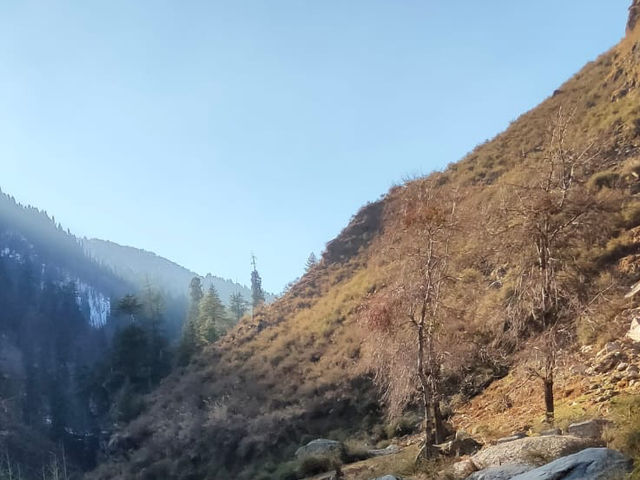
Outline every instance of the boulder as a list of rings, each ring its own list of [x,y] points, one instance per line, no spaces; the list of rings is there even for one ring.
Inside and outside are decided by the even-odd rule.
[[[628,338],[635,342],[640,342],[640,322],[638,318],[633,318],[632,322],[631,323],[630,328],[626,335],[627,337]]]
[[[580,438],[568,435],[563,436],[557,435],[528,437],[492,446],[482,450],[471,457],[478,470],[509,464],[542,464],[550,460],[573,453],[594,445],[593,439]]]
[[[496,467],[492,467],[475,472],[469,476],[468,476],[466,480],[509,480],[516,476],[529,471],[535,468],[534,466],[523,464],[516,464],[512,465],[507,465]]]
[[[398,477],[394,475],[384,475],[384,476],[373,479],[371,480],[402,480],[401,477]]]
[[[605,419],[593,419],[586,421],[572,424],[567,427],[567,433],[576,437],[592,439],[601,439],[604,429],[613,423]]]
[[[605,448],[589,448],[579,452],[556,460],[543,466],[511,478],[514,480],[612,480],[621,478],[632,469],[632,460],[628,458],[619,452]]]
[[[331,456],[342,457],[345,451],[345,447],[341,442],[325,439],[315,439],[296,450],[295,455],[297,459],[302,459],[317,456]]]

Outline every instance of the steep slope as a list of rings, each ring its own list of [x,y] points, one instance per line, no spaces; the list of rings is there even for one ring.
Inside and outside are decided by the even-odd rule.
[[[640,29],[634,26],[633,9],[630,30],[621,43],[581,70],[538,107],[519,118],[507,130],[443,171],[392,189],[383,200],[364,207],[337,238],[329,243],[320,263],[313,268],[280,299],[241,324],[182,371],[176,372],[150,397],[148,410],[119,434],[121,448],[112,450],[109,460],[90,478],[240,478],[292,478],[281,464],[291,458],[296,446],[314,436],[344,437],[355,432],[374,440],[380,438],[376,426],[383,421],[378,396],[370,385],[363,339],[376,334],[359,328],[359,309],[372,296],[394,281],[386,254],[390,242],[405,235],[398,220],[405,208],[427,187],[443,195],[458,195],[462,220],[452,245],[457,284],[452,295],[452,324],[456,341],[442,346],[446,352],[455,352],[445,366],[447,394],[457,394],[456,402],[463,404],[524,357],[541,329],[526,315],[516,319],[510,305],[519,285],[519,274],[525,266],[522,239],[511,227],[518,222],[513,206],[519,200],[512,186],[523,185],[542,168],[550,143],[550,129],[560,114],[569,119],[566,141],[582,151],[589,151],[590,162],[578,181],[608,208],[588,210],[589,220],[600,227],[564,246],[561,254],[571,256],[574,268],[565,280],[574,284],[583,313],[567,320],[570,332],[564,348],[572,350],[580,343],[598,342],[612,333],[607,327],[612,317],[637,301],[624,299],[625,291],[639,276],[640,246],[637,228],[640,224],[639,178],[640,152]],[[506,334],[517,319],[524,327],[513,341]]]
[[[145,283],[150,282],[163,290],[169,295],[176,298],[186,297],[189,283],[197,274],[173,262],[154,253],[133,247],[123,246],[113,242],[96,239],[84,239],[83,244],[91,257],[108,266],[132,284],[142,287]],[[223,303],[228,305],[231,295],[239,292],[247,299],[251,297],[251,292],[247,287],[236,282],[208,274],[203,280],[204,288],[214,285]]]

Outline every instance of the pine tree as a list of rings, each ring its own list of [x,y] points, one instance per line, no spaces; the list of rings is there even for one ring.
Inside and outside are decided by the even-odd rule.
[[[316,265],[318,261],[316,256],[314,252],[311,252],[311,253],[308,258],[305,267],[307,272],[308,271],[312,268],[312,267]]]
[[[235,292],[230,298],[230,310],[233,316],[235,323],[237,323],[247,311],[249,306],[247,301],[240,292]]]
[[[211,343],[218,339],[222,330],[222,325],[226,316],[226,310],[220,299],[216,289],[212,285],[199,303],[199,313],[197,325],[198,341],[206,343]]]
[[[255,309],[265,302],[265,298],[264,292],[261,285],[262,281],[256,267],[256,259],[255,255],[252,255],[252,266],[251,281],[252,301],[252,305],[253,309]]]
[[[136,317],[142,310],[143,306],[135,295],[131,294],[127,294],[121,299],[119,301],[116,308],[116,311],[121,314],[128,315],[131,321],[134,322]]]
[[[200,302],[204,296],[200,277],[194,277],[189,284],[190,300],[187,317],[184,323],[182,336],[177,357],[179,365],[184,365],[188,364],[191,357],[196,352],[198,337],[197,324],[199,313],[199,308]]]

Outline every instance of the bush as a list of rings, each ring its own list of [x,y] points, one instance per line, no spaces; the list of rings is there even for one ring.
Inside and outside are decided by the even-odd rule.
[[[596,190],[600,190],[603,188],[615,189],[618,184],[621,176],[617,173],[612,171],[603,171],[595,174],[591,177],[589,181],[589,185]]]
[[[315,475],[333,470],[342,465],[342,462],[340,458],[334,455],[325,455],[321,456],[310,456],[305,458],[300,461],[297,473],[303,477]]]
[[[345,443],[345,450],[344,459],[346,463],[351,463],[369,458],[369,448],[366,444],[359,442],[355,440],[347,440]]]

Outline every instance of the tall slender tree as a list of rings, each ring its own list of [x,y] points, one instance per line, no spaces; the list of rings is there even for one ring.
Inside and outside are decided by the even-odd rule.
[[[530,373],[542,381],[547,422],[554,423],[554,379],[563,320],[571,319],[584,301],[584,284],[576,248],[585,239],[585,235],[595,238],[599,230],[603,232],[608,229],[598,214],[605,206],[605,202],[590,189],[587,183],[597,151],[593,142],[577,146],[570,139],[571,116],[560,110],[551,126],[541,162],[535,165],[523,183],[510,186],[506,193],[505,210],[509,227],[518,231],[517,240],[511,246],[518,251],[519,283],[511,296],[509,331],[517,337],[529,328],[543,331],[542,358],[538,367],[530,369]]]
[[[252,265],[251,280],[252,302],[252,306],[254,310],[264,303],[265,299],[265,295],[262,286],[262,281],[260,276],[257,270],[256,261],[256,257],[252,253],[251,260]]]
[[[316,256],[314,252],[311,252],[306,262],[305,267],[306,271],[308,271],[317,264],[318,261]]]
[[[201,278],[196,276],[191,281],[189,287],[189,306],[187,316],[184,323],[181,341],[178,350],[177,360],[179,364],[183,365],[187,364],[197,349],[198,337],[197,325],[199,313],[200,303],[204,295],[203,291]]]
[[[361,319],[367,332],[363,337],[365,349],[377,383],[382,390],[391,415],[397,415],[413,402],[420,403],[424,414],[423,442],[419,458],[434,455],[434,445],[444,440],[444,431],[440,409],[440,402],[443,395],[441,373],[445,356],[439,347],[445,326],[454,324],[445,304],[445,298],[451,294],[452,275],[450,247],[457,225],[456,201],[457,194],[438,190],[432,181],[426,181],[408,186],[404,201],[400,206],[394,227],[384,246],[393,282],[372,295],[362,309]]]
[[[233,320],[237,323],[248,310],[248,303],[247,301],[240,292],[235,292],[230,298],[230,310],[233,316]]]
[[[199,314],[197,328],[199,340],[204,343],[211,343],[218,339],[222,331],[222,325],[226,317],[226,310],[220,299],[215,287],[212,284],[200,302],[199,309]]]

